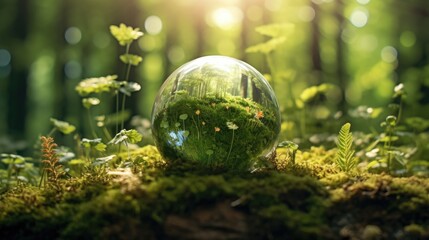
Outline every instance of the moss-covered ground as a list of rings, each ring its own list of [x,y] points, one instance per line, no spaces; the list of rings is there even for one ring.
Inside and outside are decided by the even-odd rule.
[[[78,177],[64,177],[60,181],[60,189],[52,187],[48,184],[42,188],[21,184],[0,195],[0,239],[425,239],[429,238],[429,179],[413,177],[395,177],[385,174],[372,174],[358,171],[346,173],[339,171],[332,161],[335,155],[334,150],[315,148],[305,152],[298,151],[293,165],[286,150],[279,149],[276,157],[265,167],[251,173],[225,172],[216,172],[191,164],[185,165],[174,162],[167,164],[152,145],[131,152],[131,168],[119,169],[97,168],[91,174],[85,173]]]

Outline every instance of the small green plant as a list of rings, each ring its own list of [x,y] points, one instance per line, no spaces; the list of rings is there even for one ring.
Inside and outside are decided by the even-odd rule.
[[[140,142],[142,139],[142,135],[135,130],[133,129],[129,130],[123,129],[117,134],[115,136],[108,144],[119,145],[123,144],[126,146],[128,154],[128,160],[129,158],[129,146],[128,146],[131,142],[132,144],[135,143]]]
[[[335,160],[336,165],[343,171],[345,172],[349,172],[355,168],[357,164],[357,160],[354,156],[355,151],[354,150],[352,146],[353,142],[353,139],[352,134],[350,131],[351,125],[350,123],[346,123],[341,127],[337,140],[337,148],[338,148]]]
[[[287,153],[288,155],[287,157],[291,160],[292,164],[295,164],[296,153],[299,147],[299,145],[291,141],[282,141],[282,142],[278,144],[277,148],[283,148],[287,149]]]
[[[139,28],[134,28],[124,25],[126,24],[121,24],[118,26],[113,26],[115,25],[110,26],[110,33],[114,36],[121,46],[125,46],[125,54],[120,56],[120,60],[125,64],[126,64],[125,83],[122,88],[121,91],[123,94],[121,111],[124,112],[125,106],[126,97],[130,91],[136,91],[140,90],[140,85],[137,86],[137,83],[131,84],[128,83],[129,79],[130,71],[132,65],[137,66],[143,59],[139,56],[129,53],[130,47],[133,42],[142,36],[143,36],[143,32],[140,31]],[[119,97],[117,94],[116,108],[117,114],[119,111]],[[125,128],[124,127],[124,122],[122,119],[121,124],[121,129]],[[118,129],[115,130],[118,132]]]
[[[226,124],[228,128],[228,129],[232,130],[232,136],[230,146],[227,157],[227,161],[228,161],[233,147],[234,139],[234,134],[236,129],[237,131],[238,127],[238,126],[232,122],[227,122]]]

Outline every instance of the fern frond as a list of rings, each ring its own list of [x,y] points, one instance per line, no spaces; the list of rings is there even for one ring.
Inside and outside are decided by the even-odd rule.
[[[357,162],[354,156],[355,151],[354,150],[352,146],[353,140],[352,134],[350,131],[351,125],[350,123],[346,123],[341,127],[337,140],[337,147],[338,149],[335,160],[336,163],[342,171],[348,172],[354,168],[357,164]]]

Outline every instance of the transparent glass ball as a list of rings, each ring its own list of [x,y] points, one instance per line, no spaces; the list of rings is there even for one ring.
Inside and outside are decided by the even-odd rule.
[[[216,169],[233,170],[247,170],[252,168],[258,160],[268,156],[274,151],[280,130],[280,113],[277,101],[273,90],[267,81],[255,68],[244,62],[233,58],[222,56],[206,56],[191,61],[181,66],[169,76],[159,90],[152,112],[152,130],[155,143],[161,154],[166,159],[172,161],[177,160],[186,161]]]

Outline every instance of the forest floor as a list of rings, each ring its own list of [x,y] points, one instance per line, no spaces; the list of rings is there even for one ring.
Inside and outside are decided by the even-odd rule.
[[[341,172],[333,163],[336,150],[326,150],[322,147],[314,147],[307,151],[297,151],[294,164],[280,148],[271,166],[249,173],[215,172],[192,165],[173,162],[168,164],[163,160],[154,146],[147,146],[122,156],[130,160],[120,168],[112,169],[101,166],[77,177],[64,177],[55,182],[49,182],[42,188],[21,183],[0,195],[0,231],[2,239],[429,239],[429,179],[415,176],[395,177],[385,173],[377,174],[358,170],[348,173]]]

